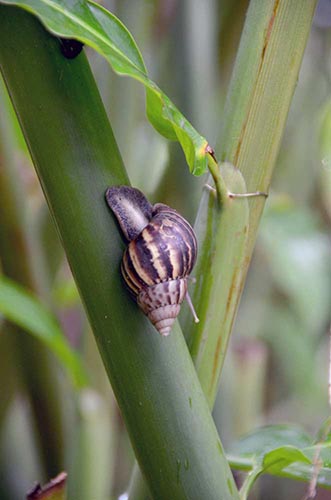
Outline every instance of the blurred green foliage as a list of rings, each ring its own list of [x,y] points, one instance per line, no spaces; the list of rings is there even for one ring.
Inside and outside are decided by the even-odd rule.
[[[222,441],[230,448],[235,440],[262,424],[290,422],[302,425],[310,435],[314,435],[331,412],[328,400],[329,336],[331,312],[331,70],[329,61],[331,48],[331,13],[321,15],[319,10],[307,48],[275,171],[270,195],[260,228],[260,233],[238,315],[214,413],[215,420],[222,433]],[[120,0],[108,0],[103,4],[117,15],[133,34],[143,54],[150,75],[212,144],[219,138],[225,94],[248,1],[208,0],[203,8],[198,0]],[[92,395],[78,396],[62,379],[68,434],[77,426],[77,440],[67,452],[66,470],[74,476],[81,458],[76,450],[87,449],[91,441],[98,440],[101,459],[112,467],[112,474],[100,476],[111,499],[127,488],[133,456],[121,419],[108,395],[107,381],[95,348],[77,292],[50,220],[42,216],[45,206],[43,196],[28,159],[12,110],[6,100],[8,128],[14,123],[14,135],[8,139],[2,125],[0,141],[14,142],[12,155],[18,167],[27,200],[28,222],[31,228],[36,225],[40,235],[49,234],[40,261],[49,263],[53,307],[71,344],[79,348],[92,375]],[[204,180],[193,178],[188,172],[184,156],[176,144],[166,142],[150,127],[145,118],[143,89],[134,82],[111,73],[106,62],[90,49],[86,49],[127,168],[132,184],[143,190],[152,200],[171,204],[193,223]],[[39,471],[38,459],[29,438],[30,415],[23,392],[14,387],[6,402],[6,408],[1,413],[0,498],[16,500],[30,487]],[[300,498],[306,486],[278,478],[264,478],[250,498],[279,500],[285,498]],[[92,430],[91,419],[104,424],[104,447]],[[1,349],[0,366],[9,354]],[[316,498],[321,500],[328,497],[320,489]],[[1,368],[3,381],[10,375]],[[13,435],[20,444],[13,448]],[[105,423],[105,416],[111,420],[111,427]],[[146,177],[146,168],[154,174]],[[27,416],[23,422],[20,414]]]

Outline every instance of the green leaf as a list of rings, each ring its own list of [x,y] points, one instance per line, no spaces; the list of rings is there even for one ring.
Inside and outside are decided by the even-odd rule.
[[[301,449],[313,445],[313,438],[307,434],[304,430],[299,427],[290,425],[270,425],[258,429],[248,434],[236,442],[231,449],[231,453],[247,456],[248,455],[259,457],[263,456],[270,451],[283,446],[292,446]]]
[[[16,283],[2,276],[0,279],[0,312],[6,318],[44,342],[58,358],[66,368],[76,387],[82,387],[86,385],[87,377],[78,355],[70,346],[68,342],[55,319],[37,299],[32,294]]]
[[[195,175],[200,175],[206,172],[208,165],[206,150],[207,140],[199,134],[165,94],[161,90],[148,76],[142,56],[132,36],[119,19],[99,5],[91,1],[31,0],[18,1],[12,0],[1,0],[0,3],[15,5],[19,6],[36,15],[46,27],[55,35],[66,38],[74,38],[91,47],[105,57],[115,72],[121,75],[129,76],[141,82],[146,88],[147,97],[146,102],[148,118],[158,132],[169,139],[178,140],[182,147],[191,172]]]
[[[321,459],[322,467],[318,468],[317,484],[331,489],[331,470],[330,466],[331,450],[331,443],[327,441],[313,445],[313,438],[300,428],[296,426],[286,425],[272,425],[263,427],[245,436],[234,444],[228,457],[230,463],[233,468],[250,471],[245,481],[240,493],[242,500],[246,498],[253,484],[262,473],[266,473],[308,482],[315,474],[314,464]]]
[[[278,475],[287,467],[293,463],[302,462],[310,465],[311,461],[299,449],[292,446],[282,446],[265,454],[263,457],[262,463],[256,465],[248,475],[246,478],[240,491],[240,496],[241,500],[246,500],[247,497],[253,485],[258,477],[263,473]]]
[[[266,472],[278,475],[284,468],[293,463],[298,462],[302,462],[307,464],[311,464],[311,460],[299,449],[293,446],[282,446],[271,451],[265,454],[263,458],[262,467],[262,472]]]

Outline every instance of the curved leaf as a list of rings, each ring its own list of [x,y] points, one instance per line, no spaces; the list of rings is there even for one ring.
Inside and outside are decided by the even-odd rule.
[[[35,336],[45,343],[52,351],[66,368],[74,383],[78,387],[82,387],[86,384],[87,378],[78,355],[70,346],[68,342],[55,319],[37,299],[25,289],[14,282],[2,276],[0,279],[0,312],[4,317]]]
[[[313,438],[298,426],[290,425],[270,425],[258,429],[237,441],[233,446],[228,457],[231,466],[236,469],[250,471],[241,490],[241,499],[245,499],[253,484],[262,473],[266,473],[278,476],[309,482],[315,473],[315,461],[317,456],[322,459],[322,465],[318,470],[317,484],[324,487],[331,488],[330,450],[331,443],[327,441],[313,445]]]
[[[265,454],[261,463],[255,465],[247,476],[240,491],[240,496],[241,500],[246,500],[253,485],[259,476],[264,473],[280,475],[285,468],[293,464],[300,463],[311,465],[311,461],[307,458],[301,450],[292,446],[283,446]]]
[[[263,458],[262,467],[262,472],[266,472],[275,474],[279,474],[283,469],[293,463],[301,462],[305,464],[312,464],[311,460],[299,449],[293,446],[282,446],[265,454]]]
[[[16,5],[21,7],[37,16],[46,27],[55,35],[66,38],[74,38],[91,47],[105,57],[115,72],[121,75],[129,76],[141,82],[145,86],[147,95],[146,104],[148,118],[157,131],[167,138],[173,140],[178,140],[182,147],[188,164],[192,173],[197,176],[205,173],[208,167],[208,163],[206,150],[207,140],[200,135],[166,95],[148,76],[142,56],[131,34],[118,18],[101,6],[91,1],[31,0],[18,1],[14,0],[1,0],[0,3]]]
[[[297,426],[281,424],[282,425],[270,425],[262,427],[244,436],[232,446],[231,453],[238,454],[246,456],[251,455],[257,457],[263,457],[268,452],[283,446],[292,446],[301,449],[313,445],[313,438],[301,428]]]

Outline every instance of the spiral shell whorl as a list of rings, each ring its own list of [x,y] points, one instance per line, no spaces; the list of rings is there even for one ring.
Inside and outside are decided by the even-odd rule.
[[[162,282],[146,288],[141,291],[137,298],[137,303],[150,320],[161,335],[166,336],[170,333],[173,324],[180,311],[180,306],[184,299],[187,291],[187,279],[185,278]]]
[[[122,273],[128,287],[134,295],[138,295],[141,289],[161,282],[179,279],[189,275],[195,263],[197,248],[196,239],[192,228],[176,211],[164,205],[157,204],[152,219],[137,237],[137,238],[130,242],[124,253],[122,264]]]

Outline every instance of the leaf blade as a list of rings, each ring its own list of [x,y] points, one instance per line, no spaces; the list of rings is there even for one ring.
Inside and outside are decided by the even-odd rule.
[[[318,471],[317,485],[331,489],[330,447],[330,443],[326,441],[313,446],[313,438],[297,425],[269,425],[258,429],[245,436],[235,443],[227,457],[232,467],[236,469],[250,471],[241,491],[242,500],[246,497],[256,479],[263,473],[309,482],[314,474],[316,456],[320,456],[322,464]]]
[[[6,319],[14,323],[24,330],[30,333],[47,345],[58,358],[67,370],[75,386],[80,388],[86,385],[87,377],[82,365],[79,357],[70,346],[59,326],[52,315],[47,310],[33,295],[13,281],[2,276],[0,279],[0,311]]]
[[[165,137],[171,140],[177,140],[181,146],[192,174],[201,175],[207,171],[208,163],[206,150],[207,140],[199,134],[163,91],[148,77],[145,65],[141,54],[131,34],[118,18],[101,6],[89,0],[81,2],[54,0],[1,0],[0,3],[18,6],[37,16],[49,31],[60,37],[74,38],[91,47],[104,56],[115,72],[121,75],[132,77],[144,85],[146,89],[146,113],[149,120],[157,131]]]

